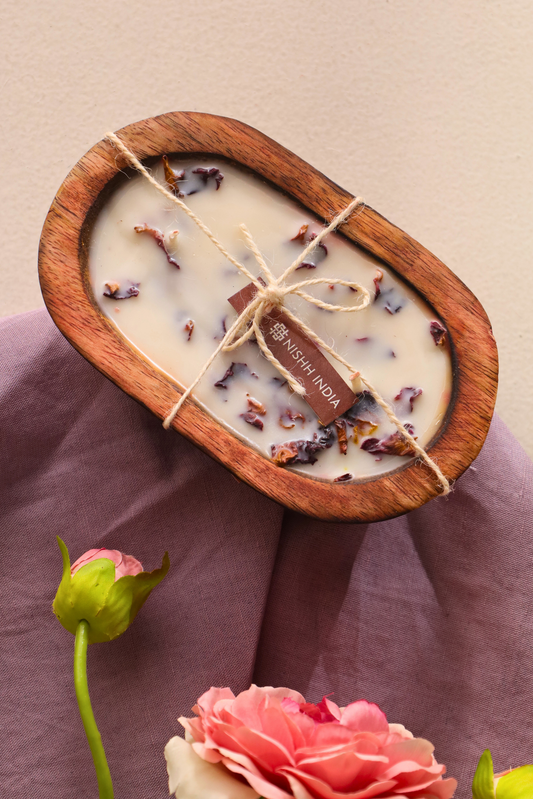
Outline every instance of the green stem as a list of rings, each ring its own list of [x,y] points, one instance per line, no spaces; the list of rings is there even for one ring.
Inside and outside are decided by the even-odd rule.
[[[93,759],[97,777],[100,799],[113,799],[114,795],[111,777],[100,734],[98,730],[92,709],[89,695],[86,668],[88,639],[89,633],[89,623],[82,619],[78,624],[75,638],[74,661],[74,680],[76,696],[81,717]]]

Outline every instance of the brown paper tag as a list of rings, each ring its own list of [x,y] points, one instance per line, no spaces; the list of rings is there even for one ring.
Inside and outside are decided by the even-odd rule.
[[[271,312],[263,316],[260,327],[270,350],[279,361],[302,385],[306,392],[303,397],[316,414],[321,424],[326,426],[350,408],[356,400],[356,396],[316,345],[280,308],[274,308]],[[230,303],[239,315],[251,301],[257,292],[256,286],[251,283],[228,299]]]

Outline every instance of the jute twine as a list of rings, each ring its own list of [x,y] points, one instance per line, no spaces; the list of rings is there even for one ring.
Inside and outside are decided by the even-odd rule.
[[[229,261],[255,285],[257,292],[252,300],[231,326],[217,347],[202,367],[197,376],[165,418],[163,426],[168,429],[184,403],[206,373],[221,351],[233,351],[254,336],[264,356],[278,371],[288,383],[293,391],[301,396],[305,394],[305,389],[275,357],[269,348],[260,327],[263,316],[275,307],[283,307],[283,311],[296,323],[311,340],[349,370],[351,382],[358,379],[366,388],[404,439],[408,441],[417,454],[434,472],[442,488],[443,496],[451,491],[450,484],[435,461],[431,459],[372,384],[300,319],[283,304],[286,296],[293,294],[324,310],[349,313],[359,312],[368,306],[371,298],[368,290],[356,282],[335,278],[316,278],[289,284],[285,282],[328,234],[332,232],[349,217],[356,208],[364,208],[364,201],[359,197],[354,198],[304,249],[297,259],[277,279],[272,273],[244,224],[240,225],[244,237],[265,277],[265,285],[227,251],[201,219],[177,196],[159,183],[115,133],[109,132],[105,136],[125,157],[130,164],[148,180],[160,193],[186,213]],[[307,293],[304,288],[321,284],[337,284],[352,288],[360,294],[360,303],[351,306],[335,305],[325,302]]]

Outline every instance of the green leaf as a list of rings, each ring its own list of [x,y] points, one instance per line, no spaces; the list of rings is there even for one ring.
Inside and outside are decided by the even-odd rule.
[[[483,753],[479,761],[474,777],[472,785],[472,793],[473,799],[495,799],[494,786],[494,777],[492,756],[490,750],[486,749]]]
[[[526,765],[513,770],[499,779],[496,791],[496,799],[531,799],[533,796],[533,765]]]

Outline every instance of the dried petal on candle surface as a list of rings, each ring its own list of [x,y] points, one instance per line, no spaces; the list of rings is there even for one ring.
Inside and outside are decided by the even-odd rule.
[[[302,413],[293,411],[287,408],[279,417],[279,425],[285,429],[291,429],[295,427],[294,421],[300,420],[302,424],[302,428],[304,426],[306,419]],[[286,420],[292,422],[289,424],[284,423]]]
[[[423,392],[422,388],[404,387],[400,391],[394,398],[394,401],[401,403],[402,407],[399,411],[401,413],[412,413],[415,399],[420,396]]]
[[[214,384],[216,388],[228,389],[226,384],[228,380],[245,372],[247,372],[253,377],[258,378],[258,375],[250,370],[246,363],[232,362],[222,378]]]
[[[192,170],[192,174],[198,174],[207,186],[209,179],[214,179],[216,183],[216,190],[218,191],[224,177],[223,173],[216,167],[207,168],[203,167],[198,167]]]
[[[341,419],[336,419],[334,422],[337,432],[337,438],[340,452],[344,455],[347,453],[348,442],[347,438],[346,429],[346,422]]]
[[[169,263],[180,270],[180,266],[174,258],[169,253],[164,240],[164,236],[161,230],[151,227],[146,224],[134,226],[134,230],[138,233],[146,233],[152,237],[157,244],[164,252]]]
[[[380,284],[383,278],[383,274],[382,270],[378,269],[376,271],[376,275],[373,280],[375,287],[375,297],[374,302],[378,299],[381,293],[381,286]]]
[[[112,299],[117,300],[128,299],[139,295],[139,289],[140,283],[136,283],[130,282],[126,285],[122,287],[118,282],[114,281],[104,283],[105,287],[103,293],[103,295]]]
[[[384,290],[380,285],[380,292],[376,294],[374,302],[382,305],[385,311],[392,315],[396,314],[403,308],[406,303],[406,298],[395,286]]]
[[[218,335],[214,336],[214,340],[218,340],[220,341],[223,339],[227,332],[226,321],[226,317],[223,317],[221,321],[221,333]]]
[[[187,334],[187,341],[190,341],[194,328],[195,322],[194,324],[194,320],[190,319],[186,322],[184,329]]]
[[[181,170],[180,172],[175,172],[169,164],[167,156],[165,154],[162,158],[165,180],[172,192],[178,197],[182,197],[184,196],[179,187],[178,183],[184,179],[185,175],[185,170]]]
[[[302,245],[306,243],[305,237],[307,233],[309,226],[308,224],[303,224],[300,228],[298,232],[294,237],[289,240],[294,241],[301,243]]]
[[[253,397],[247,394],[247,400],[249,411],[252,411],[260,415],[265,415],[267,412],[265,406],[259,401]]]
[[[255,413],[250,411],[240,415],[245,422],[259,429],[259,430],[263,430],[264,424],[260,417]]]
[[[370,436],[378,429],[378,425],[366,420],[362,419],[357,419],[353,427],[353,441],[356,445],[359,440],[359,436],[363,437]]]
[[[339,476],[335,478],[334,478],[333,482],[339,483],[344,482],[346,482],[353,479],[353,475],[349,473],[345,473],[345,474]]]
[[[328,427],[322,430],[320,435],[315,433],[312,439],[291,441],[271,446],[272,458],[277,465],[284,465],[296,463],[307,464],[314,464],[317,460],[316,454],[322,450],[330,448],[333,444],[334,436],[332,429]]]
[[[439,321],[435,320],[430,322],[430,332],[435,342],[436,346],[443,346],[445,342],[446,334],[446,330],[442,324]]]
[[[410,443],[401,437],[400,433],[397,431],[384,439],[370,438],[365,440],[361,445],[360,449],[372,453],[381,453],[390,455],[405,456],[415,456],[416,452]]]
[[[321,241],[314,250],[310,253],[309,258],[311,260],[302,263],[297,269],[304,269],[302,268],[312,269],[316,268],[318,264],[322,262],[328,253],[326,245]],[[317,237],[317,233],[308,233],[309,225],[304,223],[300,228],[297,234],[292,238],[290,240],[306,246]]]

